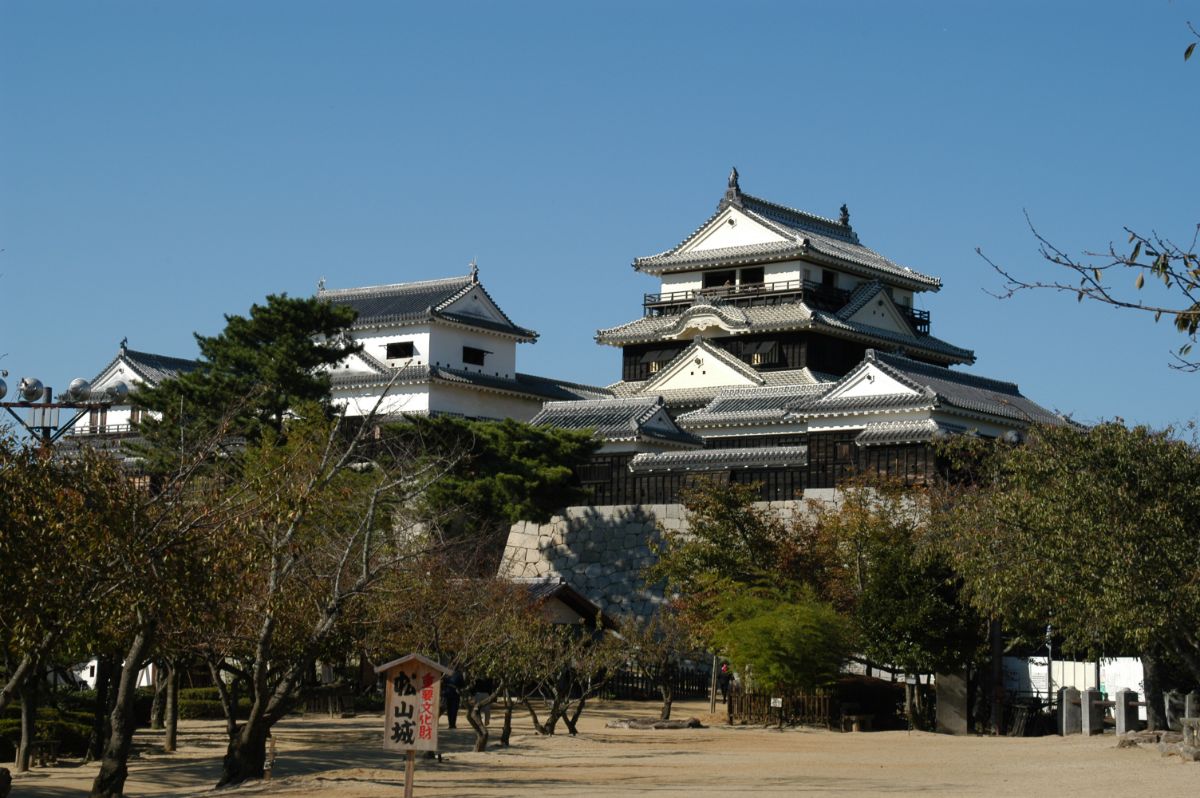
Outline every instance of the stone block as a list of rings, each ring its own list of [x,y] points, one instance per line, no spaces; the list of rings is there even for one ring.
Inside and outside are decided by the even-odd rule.
[[[1080,692],[1073,687],[1065,687],[1058,690],[1058,733],[1063,736],[1081,733],[1082,727]]]
[[[1101,697],[1100,690],[1093,688],[1083,690],[1080,694],[1081,708],[1081,732],[1085,735],[1103,734],[1104,707],[1100,705]]]
[[[1165,714],[1168,727],[1171,731],[1182,731],[1182,725],[1179,719],[1184,716],[1185,708],[1185,699],[1183,694],[1176,691],[1169,691],[1164,694]]]
[[[940,733],[963,735],[968,734],[968,705],[967,674],[965,672],[940,673],[935,676],[936,708],[935,729]]]
[[[1200,717],[1200,692],[1194,690],[1185,696],[1185,717],[1193,718]]]
[[[1129,689],[1121,689],[1114,695],[1114,714],[1116,722],[1116,734],[1121,735],[1137,731],[1140,727],[1138,703],[1140,699],[1137,693]]]

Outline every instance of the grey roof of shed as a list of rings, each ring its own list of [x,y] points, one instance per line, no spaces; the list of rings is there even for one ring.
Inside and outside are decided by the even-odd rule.
[[[807,463],[807,446],[779,446],[720,449],[706,449],[682,452],[654,453],[639,453],[631,459],[629,467],[632,472],[671,471],[703,471],[726,470],[749,468],[800,467]]]
[[[514,577],[509,580],[527,587],[531,601],[539,604],[555,598],[575,612],[590,625],[594,624],[598,621],[601,628],[612,629],[618,628],[619,624],[609,615],[603,612],[600,606],[590,600],[561,577],[546,577],[528,578]]]
[[[629,397],[593,400],[548,402],[529,423],[566,429],[593,429],[599,438],[608,441],[625,441],[648,440],[693,447],[703,446],[703,441],[678,427],[672,420],[666,429],[646,424],[666,407],[660,396]]]
[[[536,340],[538,333],[515,324],[496,306],[505,322],[499,323],[486,319],[448,311],[447,307],[477,285],[495,306],[495,302],[474,274],[432,280],[344,289],[318,289],[318,297],[333,304],[350,307],[359,314],[351,327],[355,329],[396,324],[415,323],[439,319],[510,335],[522,340]]]
[[[829,259],[847,266],[847,270],[870,276],[881,274],[919,290],[938,290],[942,284],[939,279],[901,265],[862,245],[856,232],[847,224],[742,193],[735,182],[719,205],[716,212],[686,238],[671,249],[655,255],[634,259],[633,268],[650,273],[685,270],[703,265],[725,265],[782,260],[806,256]],[[735,205],[748,216],[789,240],[768,243],[690,252],[681,250],[730,205]]]

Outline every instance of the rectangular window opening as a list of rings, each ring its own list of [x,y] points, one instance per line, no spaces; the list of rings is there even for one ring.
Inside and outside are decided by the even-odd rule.
[[[404,341],[402,342],[394,342],[386,344],[386,359],[391,360],[412,358],[416,352],[413,341]]]
[[[484,366],[486,355],[491,352],[474,347],[464,346],[462,350],[462,359],[464,363],[469,365]]]

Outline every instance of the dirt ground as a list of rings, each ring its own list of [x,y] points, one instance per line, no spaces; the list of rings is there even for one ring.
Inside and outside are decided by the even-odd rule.
[[[579,737],[535,735],[525,718],[515,719],[512,747],[471,753],[472,733],[464,728],[439,731],[444,762],[417,760],[416,796],[654,796],[662,798],[754,794],[793,795],[885,795],[998,796],[1195,795],[1200,777],[1200,764],[1163,757],[1153,748],[1116,749],[1114,737],[982,738],[899,732],[839,733],[814,729],[770,729],[713,725],[703,729],[648,731],[603,728],[609,719],[655,716],[657,705],[608,701],[589,709],[581,720]],[[403,759],[381,750],[382,719],[379,715],[344,719],[312,717],[288,719],[276,728],[278,755],[274,780],[213,793],[223,752],[222,725],[213,721],[181,723],[180,752],[169,756],[158,753],[162,732],[139,733],[126,790],[127,796],[295,796],[320,794],[324,798],[396,796],[403,786]],[[53,798],[86,794],[97,767],[69,761],[14,777],[13,798]],[[697,716],[706,721],[707,703],[687,702],[677,706],[675,717]]]

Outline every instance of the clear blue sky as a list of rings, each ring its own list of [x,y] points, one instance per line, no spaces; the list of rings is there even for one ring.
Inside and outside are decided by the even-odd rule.
[[[1200,63],[1182,61],[1189,19],[1200,25],[1200,0],[1131,3],[651,2],[470,3],[324,2],[3,2],[0,17],[0,355],[13,377],[32,372],[61,390],[72,376],[93,377],[127,335],[132,348],[193,357],[192,331],[211,333],[269,293],[309,294],[322,276],[337,288],[463,274],[477,257],[485,285],[514,320],[541,332],[540,342],[520,348],[520,370],[598,384],[619,378],[619,352],[594,344],[593,332],[640,316],[640,297],[657,283],[632,271],[630,260],[675,245],[711,213],[735,164],[746,192],[832,217],[844,201],[864,243],[905,265],[943,277],[944,290],[924,298],[936,335],[977,351],[976,373],[1016,381],[1031,398],[1087,421],[1114,416],[1160,425],[1193,418],[1200,377],[1170,371],[1170,350],[1180,342],[1168,324],[1059,296],[1024,296],[1001,303],[984,292],[1000,284],[974,248],[1031,277],[1044,270],[1022,212],[1069,252],[1107,246],[1128,225],[1189,240],[1200,217],[1197,187]]]

